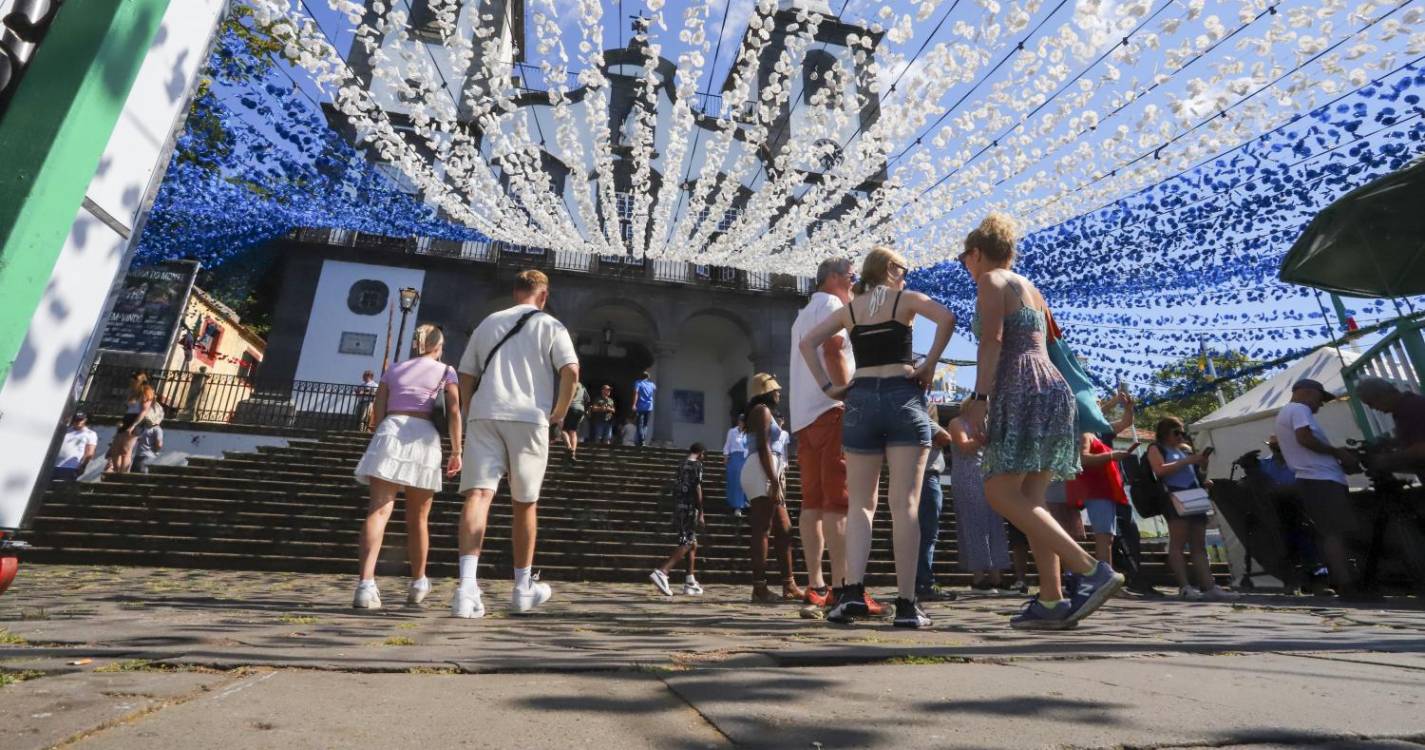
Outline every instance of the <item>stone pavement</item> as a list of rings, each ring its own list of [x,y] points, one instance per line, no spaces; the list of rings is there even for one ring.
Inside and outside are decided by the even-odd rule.
[[[461,747],[839,747],[1016,748],[1053,747],[1425,747],[1425,612],[1414,598],[1357,608],[1317,599],[1258,595],[1230,605],[1118,599],[1073,632],[1025,634],[1006,627],[1019,599],[969,595],[928,608],[937,625],[930,631],[902,631],[878,621],[845,628],[799,617],[796,607],[748,605],[742,587],[708,585],[706,596],[664,598],[650,586],[553,583],[556,598],[531,617],[507,615],[508,581],[485,582],[488,617],[470,622],[447,617],[452,582],[439,582],[426,609],[404,608],[403,580],[383,580],[387,609],[368,613],[350,611],[351,577],[157,569],[26,565],[0,607],[0,749],[56,746],[178,748],[205,744],[236,748],[449,745]]]

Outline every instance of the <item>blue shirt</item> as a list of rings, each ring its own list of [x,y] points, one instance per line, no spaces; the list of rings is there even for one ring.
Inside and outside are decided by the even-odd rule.
[[[1199,486],[1194,466],[1188,465],[1181,467],[1172,473],[1162,478],[1164,486],[1171,491],[1195,488]],[[1177,448],[1159,445],[1159,449],[1165,463],[1172,463],[1186,458],[1187,454]]]
[[[635,382],[636,394],[635,410],[639,412],[651,412],[654,407],[654,396],[658,386],[652,381],[647,379],[643,379]]]
[[[1259,466],[1270,483],[1274,486],[1290,486],[1295,482],[1296,478],[1294,471],[1287,466],[1280,458],[1270,456],[1259,461]]]

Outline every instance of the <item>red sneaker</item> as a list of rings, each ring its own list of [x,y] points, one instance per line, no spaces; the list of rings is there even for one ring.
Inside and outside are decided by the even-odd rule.
[[[868,592],[864,596],[869,615],[873,617],[881,617],[884,613],[884,606],[873,599]]]
[[[824,608],[830,595],[830,588],[824,588],[819,592],[814,588],[809,586],[805,591],[805,601],[812,606],[819,608]]]

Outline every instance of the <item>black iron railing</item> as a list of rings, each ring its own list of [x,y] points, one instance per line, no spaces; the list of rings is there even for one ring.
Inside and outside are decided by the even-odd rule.
[[[261,378],[211,374],[204,371],[142,370],[147,376],[169,419],[254,426],[326,430],[352,430],[361,428],[374,398],[375,389],[354,385],[300,381],[265,381]],[[82,391],[80,407],[92,417],[121,417],[128,411],[130,387],[136,368],[101,364],[92,369]]]

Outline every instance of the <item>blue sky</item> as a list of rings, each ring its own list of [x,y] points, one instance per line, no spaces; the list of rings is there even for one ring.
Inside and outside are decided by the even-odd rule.
[[[959,31],[979,29],[970,43],[994,61],[1007,56],[1021,38],[1032,51],[1037,38],[1051,36],[1070,21],[1095,51],[1113,49],[1119,38],[1151,12],[1154,21],[1138,33],[1159,33],[1162,46],[1131,61],[1108,60],[1112,76],[1123,81],[1117,90],[1129,90],[1128,80],[1138,79],[1145,83],[1164,70],[1165,50],[1179,42],[1190,43],[1237,28],[1243,11],[1265,10],[1265,0],[1069,0],[1063,3],[1022,0],[1027,9],[1035,9],[1016,33],[1003,28],[988,36],[984,24],[993,11],[1019,8],[1015,0],[989,0],[930,2],[855,0],[827,0],[831,9],[865,25],[894,22],[900,15],[930,9],[911,22],[912,37],[900,43],[885,41],[883,59],[892,61],[882,80],[896,78],[924,44],[967,40]],[[1238,50],[1230,43],[1207,55],[1189,71],[1167,78],[1146,98],[1127,106],[1117,123],[1130,123],[1148,106],[1179,107],[1211,113],[1224,85],[1204,85],[1215,64],[1238,60],[1246,67],[1258,62],[1291,66],[1313,40],[1306,39],[1265,50]],[[724,80],[754,7],[754,0],[711,0],[705,28],[709,43],[722,49],[701,80],[700,90]],[[1020,181],[1020,195],[1011,194],[1017,183],[1011,181],[1000,187],[978,190],[947,201],[947,226],[979,217],[996,201],[1029,195],[1048,195],[1063,187],[1050,181],[1029,189]],[[1124,313],[1144,319],[1185,317],[1174,329],[1180,341],[1201,338],[1211,347],[1214,326],[1188,323],[1185,314],[1200,311],[1158,307],[1149,299],[1124,299],[1121,306],[1110,310],[1067,310],[1065,317],[1087,318],[1098,313]],[[1016,65],[1007,64],[994,75],[956,84],[939,103],[943,108],[960,101],[956,114],[975,113],[993,87],[1005,82],[1013,91],[1032,82],[1016,80]],[[1355,24],[1346,10],[1334,17],[1332,28],[1297,23],[1326,5],[1322,0],[1282,0],[1277,9],[1303,37],[1340,38]],[[621,34],[627,39],[629,16],[649,10],[649,3],[633,0],[605,0],[604,47],[616,47]],[[665,58],[675,59],[683,46],[676,36],[689,0],[670,0],[660,5],[666,28],[653,30]],[[905,174],[907,184],[918,187],[933,181],[937,165],[964,146],[956,141],[934,146],[929,129],[920,149],[928,153],[928,176]],[[1231,312],[1274,318],[1286,307],[1306,315],[1317,315],[1317,303],[1307,296],[1280,303],[1238,305]],[[344,48],[350,41],[349,23],[320,0],[306,0],[320,24]],[[955,231],[928,235],[922,230],[914,236],[935,238],[922,262],[951,257],[957,251]],[[557,0],[559,7],[571,9],[558,20],[571,53],[577,49],[578,20],[572,10],[572,0]],[[974,347],[961,327],[946,354],[952,358],[973,359]],[[1366,57],[1401,53],[1409,34],[1402,34],[1396,41],[1376,44]],[[1071,57],[1061,62],[1071,70],[1082,69],[1093,77],[1111,75],[1105,64],[1090,66]],[[1296,323],[1307,336],[1321,341],[1327,336],[1318,319]],[[916,330],[916,349],[928,349],[932,332],[919,324]],[[1107,121],[1105,127],[1080,139],[1091,148],[1111,131]],[[530,17],[549,6],[542,0],[526,0]],[[1304,95],[1276,106],[1305,109]],[[1112,102],[1093,100],[1090,105],[1101,115]],[[1258,27],[1247,27],[1240,39],[1249,39]],[[890,107],[899,93],[883,99],[883,107]],[[1113,84],[1102,85],[1105,98],[1115,90]],[[1144,326],[1144,340],[1153,338],[1152,327]],[[974,373],[962,370],[961,381],[967,383]],[[1044,166],[1063,153],[1044,156]],[[905,159],[895,162],[896,169],[911,163]],[[917,57],[914,65],[923,66],[926,57]],[[1165,29],[1176,20],[1178,24],[1171,33]],[[407,0],[393,0],[399,9]]]

